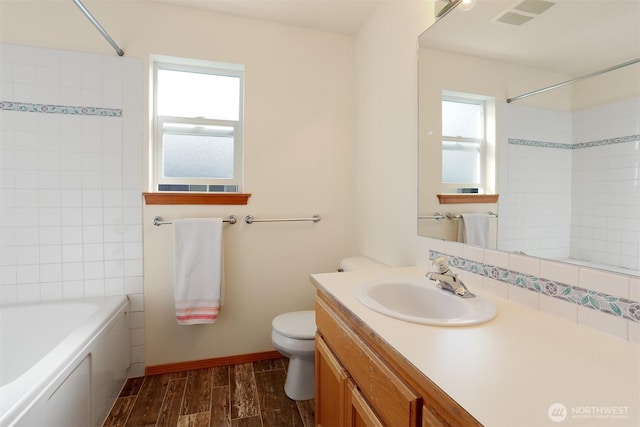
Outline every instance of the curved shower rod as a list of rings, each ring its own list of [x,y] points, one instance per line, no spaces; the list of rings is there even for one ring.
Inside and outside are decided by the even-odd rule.
[[[80,0],[72,0],[76,5],[90,21],[114,49],[119,56],[123,56],[124,52],[115,42],[104,29],[88,10],[81,2]]]
[[[506,102],[508,103],[531,96],[568,85],[579,81],[622,68],[640,62],[640,57],[632,60],[610,67],[597,71],[560,83],[530,92],[511,98],[507,98]]]

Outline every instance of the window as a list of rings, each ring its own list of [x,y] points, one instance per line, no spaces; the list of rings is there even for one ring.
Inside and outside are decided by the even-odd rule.
[[[213,192],[242,192],[243,162],[243,67],[232,64],[216,64],[164,58],[154,62],[154,115],[154,187],[156,191]]]
[[[478,97],[463,97],[444,94],[442,102],[442,173],[443,193],[484,193],[486,131],[485,133],[486,102]]]

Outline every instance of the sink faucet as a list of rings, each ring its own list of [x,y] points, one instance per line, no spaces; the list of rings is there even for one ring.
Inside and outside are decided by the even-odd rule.
[[[471,298],[476,296],[469,291],[461,280],[449,269],[447,257],[440,257],[433,260],[433,265],[438,268],[438,272],[429,272],[425,275],[428,279],[437,281],[437,286],[442,289],[451,292],[460,297],[465,298]]]

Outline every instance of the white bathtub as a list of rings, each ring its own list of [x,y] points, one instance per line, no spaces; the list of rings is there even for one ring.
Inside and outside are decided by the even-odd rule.
[[[79,427],[101,426],[126,379],[126,371],[129,365],[128,328],[127,323],[128,301],[125,295],[77,300],[67,300],[34,304],[0,305],[0,426],[26,426],[30,427],[51,426]]]

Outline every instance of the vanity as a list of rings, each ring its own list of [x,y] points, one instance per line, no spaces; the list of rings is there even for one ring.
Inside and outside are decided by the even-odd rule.
[[[355,295],[363,286],[379,280],[416,281],[426,273],[415,267],[311,275],[311,282],[317,288],[316,307],[316,426],[525,426],[566,425],[592,425],[623,426],[640,425],[640,347],[630,343],[503,299],[472,290],[497,305],[497,316],[485,323],[468,326],[434,326],[404,321],[376,312],[360,302]],[[434,286],[432,282],[425,279],[425,286]]]

